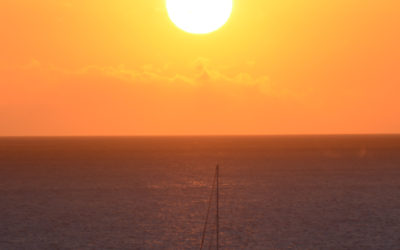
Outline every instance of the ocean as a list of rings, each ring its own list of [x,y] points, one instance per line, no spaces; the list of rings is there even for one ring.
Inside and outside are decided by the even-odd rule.
[[[0,138],[0,249],[199,249],[216,165],[220,164],[220,249],[400,249],[400,136],[396,135],[352,136],[276,136],[244,137],[41,137]],[[212,215],[207,228],[205,249],[215,249],[215,221]],[[214,204],[209,214],[215,214]]]

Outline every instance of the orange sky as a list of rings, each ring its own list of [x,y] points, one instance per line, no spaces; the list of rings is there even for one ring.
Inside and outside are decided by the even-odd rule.
[[[207,35],[192,35],[177,29],[170,21],[166,12],[164,0],[1,0],[0,6],[0,135],[172,135],[195,134],[277,134],[400,133],[400,2],[396,0],[338,0],[332,1],[310,0],[283,0],[279,1],[235,0],[231,18],[222,29]]]

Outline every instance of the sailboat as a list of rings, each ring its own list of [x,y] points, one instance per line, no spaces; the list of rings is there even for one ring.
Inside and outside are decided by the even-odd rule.
[[[215,234],[216,242],[215,242],[217,250],[219,249],[219,239],[220,241],[219,234],[219,165],[217,165],[215,171],[214,179],[213,180],[211,192],[208,205],[205,222],[203,230],[201,243],[200,248],[200,250],[204,249],[205,240],[207,232],[207,228],[209,223],[210,213],[212,203],[214,195],[215,195],[216,203],[215,225]],[[212,243],[212,241],[210,241],[209,249],[211,249]]]

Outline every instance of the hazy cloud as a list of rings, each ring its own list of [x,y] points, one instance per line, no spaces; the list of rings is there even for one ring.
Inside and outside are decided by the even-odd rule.
[[[109,79],[114,79],[134,84],[154,84],[160,87],[169,86],[179,86],[193,89],[206,87],[210,91],[223,91],[230,95],[235,92],[248,91],[259,92],[259,94],[278,96],[286,92],[282,89],[279,89],[273,84],[268,76],[255,76],[246,72],[230,75],[224,72],[224,70],[213,65],[209,59],[205,58],[198,58],[180,72],[174,72],[168,65],[158,66],[148,64],[136,69],[130,69],[123,65],[115,66],[103,66],[93,65],[74,70],[62,68],[50,65],[44,65],[37,60],[33,60],[22,67],[25,70],[36,70],[47,71],[59,74],[80,77],[103,77]]]

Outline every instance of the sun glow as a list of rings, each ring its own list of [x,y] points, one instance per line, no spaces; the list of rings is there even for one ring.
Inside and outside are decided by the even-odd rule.
[[[187,32],[197,34],[206,34],[215,31],[224,25],[228,20],[231,14],[233,6],[233,0],[167,0],[166,3],[169,16],[174,24],[181,29]]]

